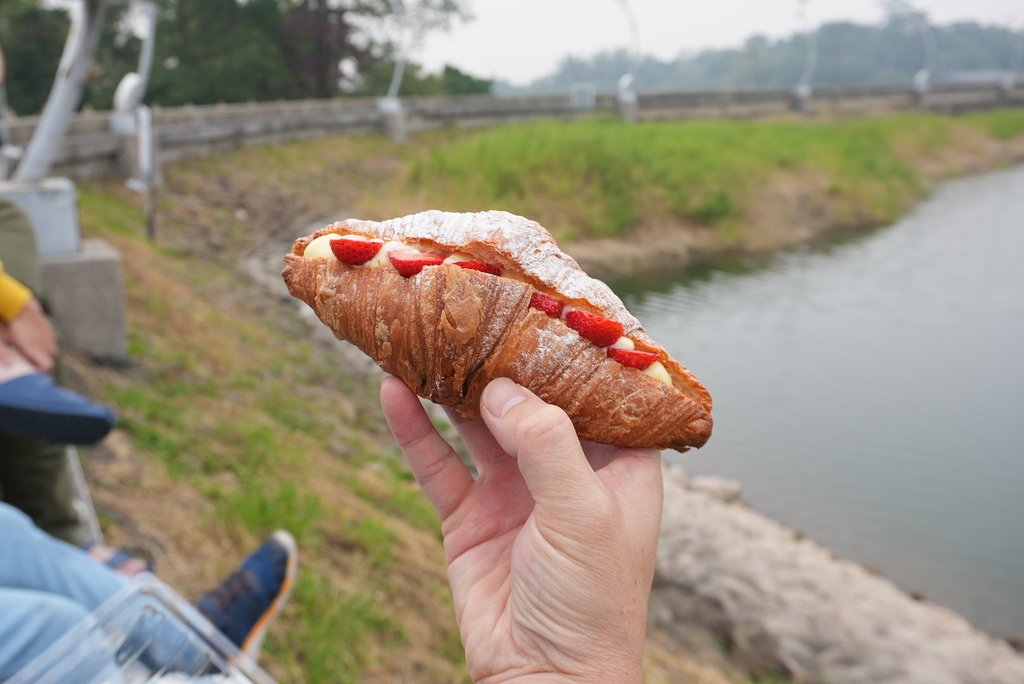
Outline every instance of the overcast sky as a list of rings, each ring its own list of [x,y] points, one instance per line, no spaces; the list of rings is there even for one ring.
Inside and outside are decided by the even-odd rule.
[[[622,0],[465,0],[476,19],[455,25],[450,32],[433,34],[412,51],[411,58],[435,71],[447,63],[478,76],[503,79],[520,85],[552,72],[564,55],[589,56],[606,49],[631,46],[632,40]],[[669,60],[681,52],[710,47],[737,46],[755,32],[777,37],[792,33],[800,28],[796,0],[627,0],[637,24],[641,52]],[[973,20],[1024,27],[1024,0],[917,0],[912,4],[926,11],[933,22],[944,24],[959,20]],[[806,14],[813,24],[842,19],[875,23],[884,15],[880,0],[806,0]]]

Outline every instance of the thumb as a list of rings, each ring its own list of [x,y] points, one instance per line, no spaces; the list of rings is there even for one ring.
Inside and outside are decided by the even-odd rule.
[[[562,409],[546,403],[531,392],[506,378],[499,378],[491,382],[484,390],[481,402],[481,414],[489,429],[504,451],[516,459],[522,476],[538,507],[553,510],[575,510],[592,505],[602,500],[598,493],[602,489],[596,475],[587,461],[572,423]]]

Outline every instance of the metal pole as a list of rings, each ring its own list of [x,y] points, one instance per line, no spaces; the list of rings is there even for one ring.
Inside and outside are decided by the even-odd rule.
[[[14,175],[15,180],[21,182],[37,182],[47,175],[75,110],[79,103],[98,43],[107,4],[106,0],[83,0],[80,13],[72,13],[72,23],[54,82],[36,130]]]
[[[915,17],[918,31],[921,37],[924,53],[923,67],[915,74],[913,83],[915,92],[919,99],[924,97],[930,89],[931,79],[937,52],[937,46],[935,38],[923,13],[918,13]]]
[[[155,46],[156,23],[158,10],[154,2],[150,0],[140,0],[136,5],[144,20],[144,25],[139,63],[137,71],[141,80],[141,89],[144,94],[147,87],[152,65]]]
[[[808,19],[806,10],[807,0],[800,0],[799,4],[801,20],[804,25],[807,36],[807,47],[803,71],[800,79],[798,83],[798,88],[803,92],[807,92],[809,97],[811,90],[811,86],[816,68],[817,56],[817,29],[811,30],[810,23]]]
[[[618,0],[625,15],[631,38],[630,63],[628,71],[619,78],[616,91],[616,96],[620,114],[625,121],[634,121],[637,116],[637,98],[635,90],[635,78],[634,73],[639,65],[640,43],[638,26],[635,17],[627,0]]]
[[[389,0],[391,8],[398,26],[399,30],[398,40],[396,41],[395,64],[390,84],[386,96],[390,100],[397,100],[403,78],[406,60],[405,37],[406,28],[405,23],[404,7],[401,0]]]

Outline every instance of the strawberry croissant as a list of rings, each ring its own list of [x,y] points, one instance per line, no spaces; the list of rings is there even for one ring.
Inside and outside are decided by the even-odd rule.
[[[566,411],[583,439],[620,446],[684,449],[704,445],[711,433],[711,397],[701,383],[652,339],[605,284],[586,275],[538,223],[505,212],[453,213],[430,211],[382,222],[348,219],[296,240],[282,273],[292,295],[305,301],[337,337],[355,344],[387,372],[401,378],[419,395],[473,417],[479,416],[479,398],[487,382],[498,377],[508,377]]]

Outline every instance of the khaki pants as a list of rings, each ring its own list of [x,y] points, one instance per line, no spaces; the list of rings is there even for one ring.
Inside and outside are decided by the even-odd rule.
[[[83,541],[80,518],[73,505],[72,481],[64,446],[24,437],[0,431],[0,499],[20,509],[30,516],[38,527],[55,536],[77,545]],[[28,218],[18,207],[0,198],[0,257],[7,272],[32,290],[38,298],[42,299],[42,279],[35,236]]]

